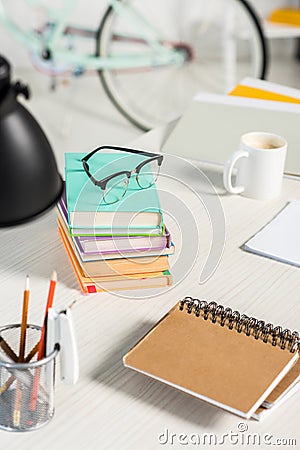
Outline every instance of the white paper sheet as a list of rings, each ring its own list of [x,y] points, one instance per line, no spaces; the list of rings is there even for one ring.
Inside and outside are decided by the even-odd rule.
[[[300,199],[295,199],[288,203],[286,207],[269,223],[253,237],[245,243],[242,247],[245,250],[274,259],[283,262],[291,264],[300,267]]]

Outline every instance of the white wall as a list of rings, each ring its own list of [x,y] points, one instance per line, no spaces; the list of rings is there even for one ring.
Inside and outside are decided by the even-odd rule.
[[[269,13],[273,10],[277,8],[286,6],[293,7],[298,7],[299,5],[299,0],[249,0],[249,1],[262,16],[263,17],[267,17]]]

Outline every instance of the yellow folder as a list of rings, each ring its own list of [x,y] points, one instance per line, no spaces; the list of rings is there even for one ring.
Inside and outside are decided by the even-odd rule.
[[[294,89],[290,88],[285,88],[276,84],[259,80],[248,78],[240,82],[228,95],[243,97],[260,99],[278,101],[283,102],[300,104],[300,98],[292,95],[299,95],[300,91],[293,93]],[[283,93],[286,91],[288,93]]]
[[[280,8],[272,11],[268,19],[269,22],[288,25],[293,26],[300,26],[300,9],[284,8]]]

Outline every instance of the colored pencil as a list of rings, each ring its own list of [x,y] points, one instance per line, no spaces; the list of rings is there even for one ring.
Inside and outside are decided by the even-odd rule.
[[[24,358],[26,345],[27,321],[28,317],[28,308],[30,291],[29,282],[29,277],[27,274],[26,279],[23,300],[22,316],[21,327],[20,342],[19,349],[18,362],[24,362]],[[15,394],[15,398],[13,420],[14,426],[18,427],[20,424],[21,409],[22,399],[22,386],[18,380]]]
[[[54,271],[51,278],[50,283],[46,306],[45,311],[44,320],[39,343],[37,360],[41,360],[45,355],[45,341],[46,329],[47,315],[49,308],[51,308],[53,304],[54,295],[57,282],[57,275],[56,271]],[[30,411],[35,411],[38,393],[39,384],[40,376],[40,372],[39,368],[36,372],[33,382],[30,401]]]
[[[39,346],[38,355],[37,359],[39,360],[43,358],[45,355],[45,340],[46,328],[47,316],[49,308],[52,308],[55,290],[57,282],[57,275],[56,271],[54,271],[51,278],[50,283],[48,295],[45,312],[44,319]]]
[[[30,292],[29,287],[29,276],[26,276],[25,289],[24,291],[23,302],[22,316],[21,329],[20,342],[19,351],[18,362],[23,362],[25,353],[26,342],[27,324],[28,312],[29,296]]]

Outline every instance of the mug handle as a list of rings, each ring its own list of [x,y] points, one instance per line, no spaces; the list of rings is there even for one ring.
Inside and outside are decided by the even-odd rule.
[[[243,150],[237,150],[237,151],[232,154],[232,155],[226,163],[224,168],[223,179],[224,186],[227,191],[233,194],[238,194],[243,192],[245,188],[242,185],[238,186],[233,186],[231,181],[233,168],[237,161],[241,158],[248,158],[249,154],[249,153]]]

